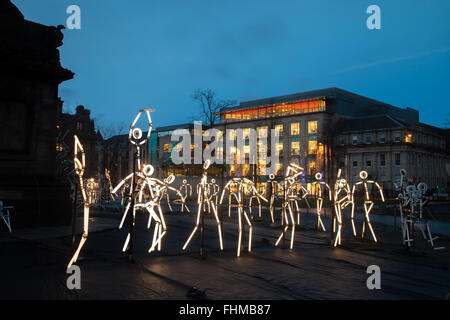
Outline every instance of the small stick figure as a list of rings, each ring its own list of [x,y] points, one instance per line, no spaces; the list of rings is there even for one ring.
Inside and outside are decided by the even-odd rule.
[[[333,246],[335,247],[341,244],[341,238],[343,218],[343,214],[344,210],[348,205],[352,204],[352,218],[353,216],[354,204],[352,194],[348,183],[346,179],[340,178],[341,174],[341,169],[339,169],[334,189],[333,201],[334,209],[335,214],[333,218],[333,229],[334,239]],[[337,231],[336,228],[336,222],[337,224]],[[353,224],[353,218],[352,221]]]

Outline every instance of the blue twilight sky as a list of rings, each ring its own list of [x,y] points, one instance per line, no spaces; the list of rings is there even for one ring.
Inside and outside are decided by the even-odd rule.
[[[74,3],[81,8],[81,30],[64,30],[64,45],[60,48],[62,65],[76,73],[74,79],[60,85],[60,95],[70,110],[80,103],[92,110],[93,116],[101,119],[103,124],[130,123],[139,108],[149,105],[157,109],[152,118],[155,127],[191,121],[193,116],[198,115],[198,107],[190,97],[195,88],[213,88],[220,98],[243,101],[330,87],[337,87],[401,107],[412,107],[420,110],[420,121],[441,127],[449,117],[450,61],[450,0],[347,0],[343,1],[309,0],[288,1],[284,0],[158,0],[12,0],[28,20],[48,25],[66,24],[66,8]],[[366,7],[376,3],[381,9],[381,30],[369,30],[366,26]]]

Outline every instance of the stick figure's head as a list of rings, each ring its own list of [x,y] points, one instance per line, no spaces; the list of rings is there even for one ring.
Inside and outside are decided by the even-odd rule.
[[[422,182],[420,182],[417,187],[418,190],[423,194],[427,191],[428,187],[426,183]]]
[[[203,167],[206,171],[209,167],[211,163],[212,162],[208,159],[207,159],[204,164]]]
[[[154,172],[154,167],[152,165],[146,164],[148,165],[144,165],[142,170],[143,172],[146,177],[150,177]]]
[[[362,180],[363,180],[367,179],[368,175],[367,171],[363,171],[365,170],[361,171],[359,175]]]
[[[129,131],[129,139],[130,143],[131,143],[138,146],[143,144],[147,142],[150,136],[152,128],[152,123],[150,115],[150,112],[155,111],[152,109],[141,109],[131,125]],[[140,118],[142,114],[142,113],[146,113],[148,121],[147,135],[145,137],[141,128],[137,127],[136,126],[137,122]]]
[[[211,183],[215,184],[213,183],[215,183],[215,179],[211,179]]]
[[[269,179],[274,180],[275,179],[275,175],[274,174],[270,174],[269,177]]]
[[[347,184],[347,183],[346,179],[340,179],[338,183],[339,188],[344,188]]]
[[[183,179],[182,183],[185,184],[187,184],[187,180],[185,179]]]
[[[319,172],[315,174],[316,181],[317,180],[321,180],[323,176],[322,173]]]
[[[172,174],[173,175],[168,176],[164,181],[168,184],[170,184],[174,182],[175,178],[176,177]]]
[[[404,178],[407,174],[407,173],[406,169],[402,169],[404,168],[400,169],[400,173]]]

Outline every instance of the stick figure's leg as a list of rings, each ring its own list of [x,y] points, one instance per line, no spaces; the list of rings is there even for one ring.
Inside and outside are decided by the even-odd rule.
[[[294,201],[295,203],[297,215],[297,225],[300,225],[300,209],[298,203],[298,201],[296,200]]]
[[[193,236],[197,230],[200,222],[200,216],[202,211],[203,205],[203,203],[199,203],[198,208],[198,210],[196,224],[192,232],[189,237],[185,243],[182,248],[182,250],[185,250],[187,246],[191,240]]]
[[[212,205],[213,211],[217,224],[219,237],[220,247],[220,249],[223,250],[223,244],[222,235],[221,224],[219,219],[218,214],[216,207],[213,203]]]
[[[125,220],[126,217],[131,205],[131,199],[128,199],[128,203],[127,204],[121,221],[119,227],[119,229],[121,229]]]
[[[373,238],[375,242],[377,242],[377,238],[376,237],[370,221],[369,215],[372,208],[374,204],[373,202],[370,202],[370,206],[368,208],[366,204],[364,204],[364,206],[366,213],[366,219],[368,227],[370,230]]]
[[[290,204],[288,204],[289,211],[292,225],[291,228],[292,228],[291,235],[290,248],[292,251],[293,247],[295,234],[295,221],[294,214],[293,212]],[[288,222],[287,225],[289,224]]]
[[[83,246],[86,241],[88,236],[89,220],[89,205],[85,204],[84,207],[84,212],[83,229],[83,233],[78,247],[67,267],[68,270],[72,265],[74,263],[77,261],[78,257]]]
[[[241,256],[240,255],[241,246],[242,236],[242,215],[241,206],[239,206],[238,209],[238,227],[239,231],[238,238],[237,257]]]
[[[242,210],[244,215],[244,216],[246,219],[247,223],[249,227],[249,237],[248,248],[248,252],[251,252],[252,240],[252,225],[249,218],[248,217],[244,209]]]
[[[319,225],[321,226],[324,232],[326,232],[326,230],[324,226],[320,215],[323,203],[323,199],[321,198],[317,200],[317,229],[319,229]]]
[[[231,194],[230,192],[228,199],[229,197],[228,202],[229,203],[228,210],[228,217],[231,217]]]
[[[351,204],[351,221],[354,238],[355,237],[357,236],[355,224],[354,219],[354,211],[355,205],[353,201]]]

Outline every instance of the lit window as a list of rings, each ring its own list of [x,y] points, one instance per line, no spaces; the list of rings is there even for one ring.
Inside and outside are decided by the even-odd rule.
[[[299,140],[298,138],[295,138],[291,139],[291,155],[299,155],[300,153],[300,147]]]
[[[80,122],[76,122],[76,129],[79,131],[83,130],[82,129],[82,123]]]
[[[317,140],[309,140],[308,143],[308,153],[311,154],[316,154],[317,152]]]
[[[262,127],[258,127],[257,130],[257,138],[266,138],[268,135],[268,127],[266,126]]]
[[[283,175],[283,171],[282,173],[283,168],[283,164],[280,162],[278,162],[276,166],[276,175]]]
[[[250,128],[244,128],[243,131],[243,138],[245,139],[249,139],[250,135]]]
[[[277,124],[279,125],[275,125],[274,130],[275,130],[275,134],[278,136],[282,136],[283,134],[283,125],[281,124]]]
[[[228,133],[230,137],[230,139],[231,141],[236,140],[236,129],[230,129],[229,131],[228,129]]]
[[[412,134],[410,133],[406,135],[405,138],[405,142],[408,143],[412,143]]]
[[[297,121],[296,123],[291,123],[291,135],[296,135],[300,134],[300,125]]]
[[[277,155],[281,156],[283,152],[283,142],[281,141],[277,143],[276,146],[276,151]]]
[[[63,147],[62,143],[56,143],[56,151],[61,152],[63,151]]]
[[[318,126],[318,122],[316,121],[308,121],[308,132],[309,134],[313,134],[317,133]]]
[[[316,172],[316,162],[314,161],[309,161],[309,175],[314,175]]]
[[[168,152],[169,148],[168,144],[164,144],[163,148],[164,152]]]

